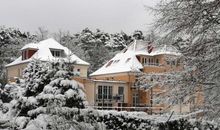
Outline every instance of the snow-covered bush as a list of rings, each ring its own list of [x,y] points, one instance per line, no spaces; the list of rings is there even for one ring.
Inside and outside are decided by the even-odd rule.
[[[78,124],[89,124],[94,127],[97,126],[102,129],[115,130],[184,130],[182,129],[191,130],[197,129],[202,130],[216,130],[220,129],[217,123],[205,121],[201,121],[189,119],[189,116],[183,116],[175,115],[168,121],[170,115],[148,115],[147,113],[143,112],[128,112],[124,111],[120,112],[112,110],[107,111],[105,110],[98,110],[90,109],[86,108],[88,109],[81,109],[78,115],[76,116],[75,116],[74,120],[76,120]],[[72,112],[74,113],[74,109]],[[77,114],[72,114],[75,115]]]
[[[30,130],[34,129],[38,130],[43,129],[57,129],[55,130],[64,129],[69,129],[80,130],[84,129],[89,130],[184,130],[182,129],[191,130],[209,130],[207,129],[214,130],[218,130],[219,126],[213,122],[203,121],[199,121],[190,119],[190,120],[185,117],[179,116],[173,116],[171,120],[168,121],[169,115],[149,115],[143,112],[125,112],[127,111],[120,112],[112,110],[108,111],[104,110],[86,109],[81,109],[79,110],[75,108],[62,108],[62,110],[53,110],[61,112],[56,114],[51,115],[46,113],[46,109],[44,114],[40,114],[35,118],[30,121],[27,125],[26,130]],[[69,115],[69,119],[68,117],[64,115]]]
[[[6,85],[1,87],[0,90],[0,99],[2,102],[7,103],[9,102],[14,98],[18,96],[18,94],[22,94],[20,92],[22,91],[21,84],[21,83],[24,81],[20,79],[16,79],[15,83],[6,84]]]

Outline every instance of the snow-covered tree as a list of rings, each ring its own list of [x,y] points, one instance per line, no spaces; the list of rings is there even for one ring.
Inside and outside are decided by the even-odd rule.
[[[182,109],[184,104],[191,104],[191,109],[190,107],[191,112],[194,112],[199,110],[203,107],[202,106],[203,99],[198,100],[197,97],[198,94],[202,94],[202,87],[197,85],[196,82],[195,75],[193,75],[187,71],[181,70],[183,71],[174,71],[173,69],[173,71],[161,73],[141,73],[137,74],[136,78],[137,78],[135,85],[139,90],[148,91],[152,94],[152,103],[160,104],[164,104],[166,107],[163,108],[163,113],[170,112],[169,108],[175,105],[178,105],[180,109],[179,112],[182,113]],[[157,90],[159,89],[160,91]]]
[[[6,79],[5,70],[6,72],[4,65],[5,65],[11,62],[16,57],[20,54],[19,52],[22,45],[24,45],[25,41],[28,39],[28,35],[25,33],[24,33],[17,29],[11,28],[7,28],[3,26],[1,27],[0,28],[0,83],[4,84],[2,85],[6,84]]]
[[[11,126],[14,129],[18,129],[18,126],[13,126],[13,124],[17,118],[24,118],[26,123],[21,127],[25,127],[30,119],[35,118],[43,114],[51,117],[58,116],[61,112],[64,119],[69,117],[68,112],[72,109],[78,111],[78,109],[84,108],[86,103],[85,98],[84,90],[82,85],[72,79],[75,74],[70,68],[70,63],[66,63],[61,61],[48,63],[37,60],[34,60],[29,63],[27,67],[24,71],[24,79],[19,82],[14,84],[10,84],[6,85],[8,89],[7,94],[11,101],[9,103],[8,110],[5,115],[12,115],[11,117],[15,120],[11,120]]]
[[[143,32],[139,30],[135,30],[133,34],[133,37],[137,40],[143,40],[144,39]]]
[[[23,88],[22,87],[23,80],[18,78],[17,78],[15,82],[16,83],[13,83],[7,84],[1,87],[0,88],[0,100],[4,103],[8,103],[20,94],[22,94],[19,92],[21,92]]]
[[[38,27],[38,31],[36,32],[37,40],[37,41],[41,41],[47,39],[49,36],[50,35],[48,30],[44,27]]]
[[[27,68],[26,68],[24,72],[25,84],[26,92],[25,90],[24,96],[28,99],[32,99],[36,100],[36,107],[43,106],[47,106],[48,103],[54,103],[54,104],[63,106],[68,107],[73,107],[82,108],[84,107],[84,103],[85,97],[82,86],[80,85],[75,81],[71,79],[74,75],[74,72],[71,71],[67,64],[68,63],[61,62],[47,63],[43,63],[39,61],[36,60],[29,64]],[[23,106],[23,102],[21,102]]]
[[[191,84],[191,82],[187,82],[185,86],[189,88],[198,86],[199,85],[203,85],[204,89],[206,100],[205,104],[209,110],[206,115],[212,118],[218,118],[220,111],[220,99],[219,95],[220,89],[220,72],[219,68],[220,62],[220,47],[219,45],[220,41],[220,37],[219,33],[220,29],[220,0],[172,0],[168,1],[164,0],[160,0],[162,1],[153,9],[158,17],[157,21],[155,23],[155,27],[163,34],[163,38],[167,41],[167,44],[172,44],[176,46],[181,52],[184,56],[185,62],[185,69],[189,69],[188,73],[193,75],[196,80],[194,80],[194,85]]]
[[[158,46],[163,45],[165,41],[162,39],[161,38],[158,34],[153,31],[149,31],[146,35],[144,39],[144,40],[148,42],[153,43],[153,44],[155,47]]]
[[[76,35],[76,36],[78,40],[78,44],[77,44],[83,51],[85,56],[85,60],[90,63],[90,67],[89,72],[92,72],[96,70],[101,66],[109,59],[110,59],[111,55],[108,54],[111,54],[111,50],[110,50],[106,47],[105,46],[110,39],[110,35],[107,33],[103,32],[98,29],[95,31],[94,32],[90,30],[87,28],[85,28],[80,34]]]
[[[86,60],[84,50],[83,50],[78,37],[80,35],[78,34],[71,34],[68,32],[65,33],[61,35],[63,35],[60,40],[60,43],[70,49],[73,53],[79,57],[84,60]]]
[[[24,83],[26,90],[26,91],[24,95],[29,97],[30,96],[35,96],[42,92],[42,91],[45,86],[46,85],[50,83],[52,76],[53,73],[45,66],[45,63],[43,63],[39,60],[37,59],[35,59],[31,61],[24,70],[23,73],[23,78],[25,79],[25,83]]]
[[[128,43],[129,45],[133,39],[132,38],[132,37],[123,32],[118,33],[110,34],[111,36],[110,40],[111,41],[107,42],[106,46],[115,50],[115,51],[119,51],[125,49],[123,48],[127,47]]]

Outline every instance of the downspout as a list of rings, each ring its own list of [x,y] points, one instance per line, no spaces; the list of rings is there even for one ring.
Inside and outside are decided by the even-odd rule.
[[[96,95],[97,97],[96,92],[96,81],[94,81],[94,107],[96,104]]]
[[[6,71],[6,75],[7,83],[9,82],[8,75],[8,69],[9,68],[5,67]]]
[[[131,91],[132,87],[131,87],[131,80],[130,80],[130,75],[128,71],[128,76],[129,76],[129,82],[128,81],[129,91],[130,91],[130,94],[131,94],[132,90]],[[130,104],[129,105],[131,106],[132,103],[130,102]],[[130,97],[129,95],[128,97]],[[132,95],[131,95],[132,96]],[[131,99],[132,99],[132,98]],[[131,100],[130,100],[131,101]]]
[[[150,92],[151,90],[150,94],[151,92],[150,98],[151,110],[151,115],[153,115],[153,88],[151,86]]]

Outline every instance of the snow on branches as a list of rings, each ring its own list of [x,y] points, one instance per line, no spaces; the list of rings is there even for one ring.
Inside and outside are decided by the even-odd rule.
[[[220,86],[220,71],[219,67],[220,63],[220,37],[219,33],[220,29],[220,0],[170,0],[172,1],[161,0],[161,2],[153,9],[158,17],[155,23],[156,28],[163,36],[164,41],[169,41],[165,44],[172,44],[177,47],[184,57],[184,61],[186,68],[190,71],[187,73],[193,73],[194,77],[198,84],[191,85],[191,82],[184,84],[189,87],[187,88],[196,87],[201,84],[204,88],[204,89],[206,101],[204,105],[210,110],[206,115],[207,117],[214,118],[219,117],[220,109],[220,102],[219,98]],[[192,72],[190,68],[195,68]]]

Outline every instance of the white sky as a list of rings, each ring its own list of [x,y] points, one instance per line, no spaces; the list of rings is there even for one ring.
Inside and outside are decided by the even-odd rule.
[[[155,5],[159,0],[0,0],[0,26],[4,25],[7,27],[13,27],[18,28],[24,31],[29,31],[33,32],[37,30],[38,27],[43,27],[48,28],[50,32],[54,32],[60,30],[68,30],[73,33],[81,31],[83,28],[88,27],[92,29],[100,28],[102,30],[106,32],[119,32],[122,30],[128,33],[130,33],[138,29],[144,31],[148,31],[149,25],[152,21],[153,17],[151,13],[145,9],[144,5],[151,6]]]

